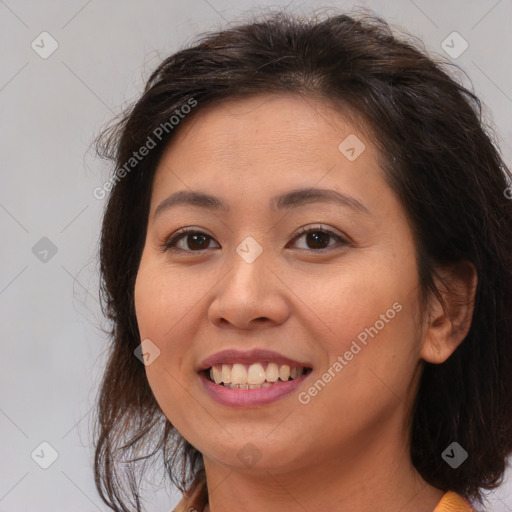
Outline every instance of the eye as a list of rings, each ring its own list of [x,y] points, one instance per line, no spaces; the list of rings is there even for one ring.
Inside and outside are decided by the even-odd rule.
[[[163,251],[182,252],[198,252],[212,248],[209,243],[214,240],[211,236],[201,231],[190,228],[182,228],[173,236],[166,241],[163,246]],[[292,241],[300,240],[301,238],[305,238],[305,243],[312,247],[298,247],[301,249],[311,249],[317,252],[326,250],[337,243],[329,244],[329,239],[335,239],[339,245],[345,246],[350,244],[347,240],[332,231],[321,226],[321,225],[300,228]]]
[[[328,244],[330,237],[335,239],[340,243],[337,245],[349,245],[349,242],[339,235],[330,230],[319,225],[317,226],[313,226],[300,228],[297,236],[293,240],[299,240],[303,238],[306,244],[312,247],[298,247],[301,249],[313,249],[317,251],[322,251],[331,247],[337,244]]]
[[[207,242],[213,240],[213,238],[203,232],[188,228],[183,228],[177,232],[178,234],[165,242],[164,246],[164,250],[167,250],[175,252],[196,252],[210,248]]]

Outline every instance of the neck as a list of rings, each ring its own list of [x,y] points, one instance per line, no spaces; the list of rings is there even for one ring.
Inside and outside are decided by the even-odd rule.
[[[380,433],[370,445],[355,447],[348,453],[346,448],[338,450],[339,456],[328,455],[323,462],[315,465],[294,464],[294,468],[233,469],[205,457],[205,471],[208,484],[210,507],[205,508],[205,512],[218,512],[241,509],[247,512],[284,512],[296,512],[330,510],[341,512],[366,511],[395,512],[399,510],[413,510],[417,512],[432,512],[444,492],[427,484],[411,464],[407,446],[401,445],[390,436]]]

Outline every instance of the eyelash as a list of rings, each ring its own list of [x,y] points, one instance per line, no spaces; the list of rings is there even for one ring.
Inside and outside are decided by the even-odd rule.
[[[163,244],[162,248],[163,252],[171,251],[177,253],[200,253],[209,249],[191,250],[185,250],[176,247],[176,243],[188,235],[196,234],[203,235],[213,240],[213,237],[201,231],[190,228],[183,228],[179,230]],[[294,241],[306,234],[321,232],[326,234],[338,240],[339,243],[343,246],[349,246],[351,243],[336,233],[319,225],[320,226],[301,227],[293,237],[292,241]],[[334,244],[322,249],[300,249],[303,250],[310,250],[310,251],[323,253],[331,250],[337,245]]]

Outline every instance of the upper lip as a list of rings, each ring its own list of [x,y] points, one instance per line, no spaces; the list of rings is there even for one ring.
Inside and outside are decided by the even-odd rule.
[[[260,362],[273,362],[282,365],[288,365],[292,367],[310,368],[309,363],[297,361],[273,351],[261,349],[255,349],[248,351],[242,351],[235,349],[228,349],[216,353],[203,360],[199,365],[197,371],[200,372],[209,368],[217,364],[235,364],[233,363],[250,364]]]

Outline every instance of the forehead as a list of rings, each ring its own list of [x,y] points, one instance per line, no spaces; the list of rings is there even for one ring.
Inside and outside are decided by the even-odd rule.
[[[263,146],[269,149],[286,148],[298,155],[308,155],[318,157],[318,144],[323,141],[325,146],[333,142],[336,150],[338,138],[345,132],[362,131],[362,126],[355,127],[349,119],[354,116],[348,111],[342,113],[327,102],[294,94],[260,94],[246,97],[226,99],[218,103],[201,108],[200,104],[192,114],[182,122],[176,134],[165,152],[169,152],[178,146],[188,150],[193,146],[194,152],[216,154],[239,152],[247,152],[252,148],[256,149]],[[311,142],[304,147],[299,144],[304,141]]]
[[[379,156],[363,125],[354,121],[353,115],[346,115],[325,101],[293,95],[260,94],[254,96],[224,100],[220,103],[203,107],[184,120],[163,154],[156,172],[154,191],[157,196],[160,189],[207,188],[220,188],[228,191],[255,191],[273,187],[277,189],[290,188],[291,183],[295,186],[312,187],[320,181],[323,186],[357,188],[382,174],[378,165]],[[352,159],[355,150],[357,159]]]

